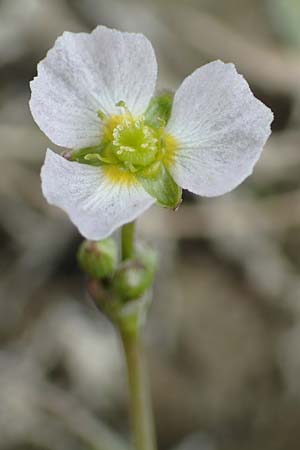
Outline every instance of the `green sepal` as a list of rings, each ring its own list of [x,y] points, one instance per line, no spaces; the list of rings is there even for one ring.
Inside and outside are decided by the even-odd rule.
[[[156,199],[158,204],[162,206],[167,208],[176,209],[180,204],[182,200],[182,189],[177,185],[164,165],[161,161],[157,161],[150,166],[143,170],[139,171],[136,175],[139,181],[143,187],[150,195]]]
[[[145,123],[149,126],[155,128],[160,128],[165,126],[170,118],[173,100],[174,93],[166,92],[162,94],[155,97],[151,100],[147,109],[145,113]]]
[[[78,250],[77,257],[78,263],[83,272],[84,272],[90,277],[94,279],[104,279],[113,275],[116,269],[118,261],[118,250],[116,242],[111,238],[107,238],[99,242],[94,241],[84,240]]]

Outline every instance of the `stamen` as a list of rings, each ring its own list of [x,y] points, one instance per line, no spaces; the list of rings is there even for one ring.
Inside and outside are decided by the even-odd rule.
[[[124,164],[127,169],[131,171],[129,172],[135,173],[133,172],[137,172],[138,169],[134,167],[135,166],[131,163],[127,161],[125,161]]]
[[[103,157],[98,153],[92,153],[84,156],[84,159],[88,161],[95,161],[97,160],[106,163],[111,163],[111,161],[107,158]]]
[[[102,121],[106,119],[106,116],[104,112],[100,110],[98,110],[97,113],[97,115]]]
[[[132,114],[130,112],[125,102],[126,101],[121,100],[120,101],[116,103],[116,107],[117,106],[123,109],[124,109],[125,113],[131,117],[132,119]]]
[[[116,105],[117,106],[122,108],[126,108],[127,109],[126,103],[122,100],[121,100],[117,102]]]
[[[122,130],[126,129],[125,128],[130,126],[131,124],[131,122],[126,118],[125,118],[123,123]]]

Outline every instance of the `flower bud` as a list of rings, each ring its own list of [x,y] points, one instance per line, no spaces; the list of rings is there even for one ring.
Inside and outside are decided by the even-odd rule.
[[[86,240],[80,245],[77,256],[79,265],[84,272],[94,279],[103,279],[112,276],[116,269],[118,261],[118,250],[115,242],[112,238],[108,238],[101,241],[90,241]]]
[[[135,257],[122,263],[119,267],[113,279],[113,286],[115,291],[124,302],[137,299],[143,296],[147,289],[152,285],[154,277],[156,265],[156,255],[152,250],[143,248]]]

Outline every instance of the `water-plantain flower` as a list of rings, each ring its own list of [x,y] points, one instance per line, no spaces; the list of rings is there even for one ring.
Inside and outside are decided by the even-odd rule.
[[[38,74],[31,83],[32,94],[30,104],[32,115],[41,129],[54,143],[67,149],[61,156],[48,148],[41,175],[43,192],[48,202],[63,208],[85,238],[96,240],[106,237],[118,227],[133,220],[154,203],[175,209],[181,203],[181,188],[203,196],[218,196],[233,189],[250,175],[268,137],[273,116],[271,111],[252,94],[245,79],[237,73],[234,65],[216,61],[199,68],[184,80],[174,96],[167,93],[154,97],[157,74],[157,63],[151,43],[141,34],[126,33],[99,26],[91,34],[64,32],[38,66]]]

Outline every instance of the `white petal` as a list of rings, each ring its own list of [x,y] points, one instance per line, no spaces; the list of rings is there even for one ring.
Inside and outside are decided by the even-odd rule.
[[[114,105],[122,99],[133,114],[140,114],[145,110],[154,92],[157,73],[157,65],[155,55],[151,44],[142,34],[125,33],[99,26],[91,34],[66,32],[56,40],[54,47],[49,51],[45,59],[38,64],[38,75],[31,83],[32,94],[30,104],[32,115],[39,126],[55,144],[70,148],[81,148],[98,144],[101,136],[101,124],[96,111],[112,114],[121,110]]]
[[[273,119],[273,115],[270,109],[254,97],[245,79],[237,73],[233,64],[225,64],[220,61],[216,61],[202,67],[185,79],[175,95],[171,117],[166,130],[179,141],[179,149],[175,158],[175,164],[169,169],[175,180],[180,186],[200,195],[207,196],[213,196],[220,195],[233,189],[252,173],[253,167],[260,156],[263,147],[270,133],[270,125]]]
[[[44,165],[41,172],[43,193],[49,203],[58,206],[66,211],[72,221],[78,228],[82,235],[91,240],[101,239],[109,235],[118,227],[133,220],[155,202],[139,184],[131,186],[112,184],[100,168],[69,161],[48,149]]]

